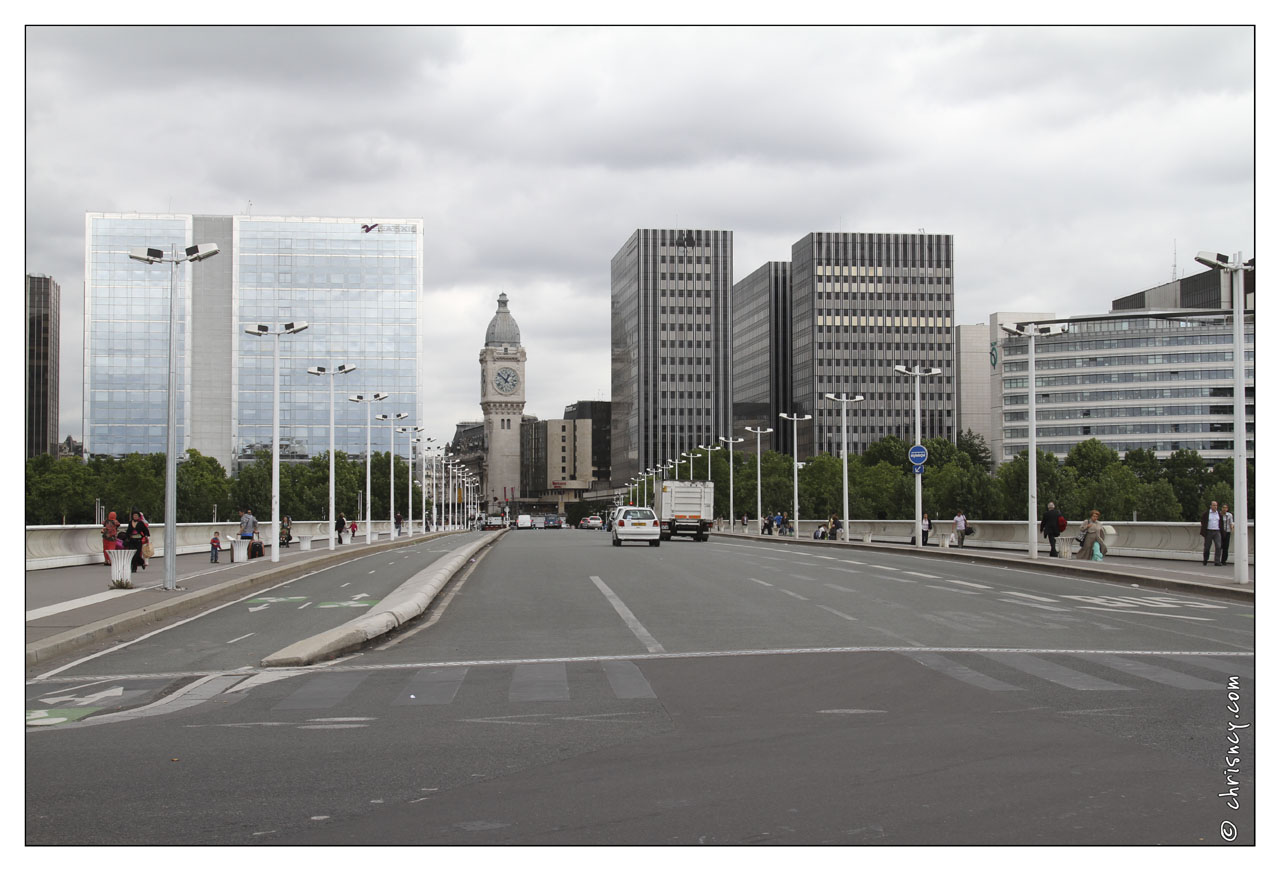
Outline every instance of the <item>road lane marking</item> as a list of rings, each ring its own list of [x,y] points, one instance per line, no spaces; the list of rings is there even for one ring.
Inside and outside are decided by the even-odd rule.
[[[808,601],[808,598],[788,590],[781,588],[779,588],[781,592],[798,599],[802,601]]]
[[[1086,606],[1077,606],[1081,609],[1107,612],[1115,616],[1130,615],[1139,614],[1153,616],[1158,616],[1203,622],[1215,622],[1210,618],[1206,618],[1158,612],[1152,612],[1133,610]]]
[[[313,603],[309,601],[298,607],[298,611],[309,606]]]
[[[748,578],[751,580],[759,584],[763,585],[767,587],[771,587],[774,585],[759,579],[753,578]]]
[[[900,571],[895,567],[891,567],[880,565],[875,564],[871,564],[870,567],[890,571]]]
[[[35,609],[26,612],[25,619],[28,622],[67,611],[95,604],[129,594],[140,592],[146,589],[156,589],[159,585],[149,587],[142,587],[130,589],[112,590]]]
[[[853,589],[834,584],[828,583],[823,585],[834,590],[852,593],[856,593],[857,591]]]
[[[924,666],[938,672],[969,684],[991,691],[1022,691],[1021,687],[1003,682],[940,655],[924,652],[919,653],[909,652],[906,656]]]
[[[906,570],[904,570],[904,574],[907,574],[930,579],[941,579],[940,576],[918,572]]]
[[[650,653],[665,653],[665,649],[648,631],[613,591],[598,576],[590,576],[591,580],[604,595],[633,633],[646,647]]]
[[[983,589],[993,589],[988,585],[951,579],[944,579],[944,583],[951,583]]]
[[[238,637],[227,642],[227,644],[233,644],[240,640],[247,638],[255,634],[253,631],[244,635]]]
[[[1095,662],[1110,668],[1154,682],[1180,689],[1193,690],[1222,690],[1221,684],[1171,670],[1151,663],[1128,659],[1116,656],[1093,654],[1082,654],[1080,658]]]
[[[1093,691],[1131,691],[1130,687],[1123,686],[1028,654],[1014,653],[991,654],[982,654],[992,660],[1025,673],[1071,689]]]
[[[1054,603],[1060,601],[1054,598],[1045,597],[1014,591],[1001,591],[1003,594],[1012,595],[1035,600],[1041,602],[1045,602]]]
[[[1021,605],[1056,612],[1065,612],[1069,613],[1070,609],[1066,609],[1053,606],[1047,606],[1015,599],[1000,599],[999,601]]]
[[[960,594],[973,595],[979,595],[981,594],[970,590],[960,590],[949,587],[943,587],[943,586],[928,584],[927,587],[938,590],[951,592]]]
[[[857,618],[851,616],[828,606],[819,604],[817,607],[836,615],[846,620],[853,621],[857,621]]]
[[[796,574],[791,574],[790,577],[806,581],[815,581],[818,579],[810,577]]]

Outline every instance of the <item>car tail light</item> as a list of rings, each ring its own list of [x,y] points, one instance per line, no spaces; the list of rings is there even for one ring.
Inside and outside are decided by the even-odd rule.
[[[621,527],[625,526],[625,521],[620,519],[617,523],[617,526]]]

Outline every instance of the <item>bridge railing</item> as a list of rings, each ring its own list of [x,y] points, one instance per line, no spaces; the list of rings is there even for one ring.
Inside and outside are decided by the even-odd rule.
[[[1106,543],[1110,555],[1179,560],[1200,559],[1204,550],[1198,523],[1166,522],[1103,522],[1107,528]],[[969,520],[974,533],[966,538],[966,545],[1026,553],[1027,547],[1027,521]],[[849,540],[855,542],[908,544],[912,540],[914,520],[861,520],[851,519],[849,523]],[[928,546],[947,547],[955,524],[949,520],[933,520]],[[797,525],[798,536],[811,539],[815,531],[827,522],[816,520],[801,520]],[[1080,531],[1081,521],[1068,521],[1067,529],[1059,535],[1059,551]],[[1252,521],[1249,525],[1250,562],[1254,560],[1256,535]],[[1047,555],[1049,550],[1048,539],[1039,536],[1039,551]],[[753,519],[747,527],[753,536],[757,525]],[[733,529],[740,532],[742,525],[740,519]],[[727,532],[729,524],[725,521],[721,528]]]

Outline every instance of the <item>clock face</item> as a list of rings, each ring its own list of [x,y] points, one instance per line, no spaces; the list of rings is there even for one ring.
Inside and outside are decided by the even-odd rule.
[[[519,375],[515,370],[505,366],[497,371],[494,378],[494,385],[497,390],[504,394],[509,394],[515,391],[519,384]]]

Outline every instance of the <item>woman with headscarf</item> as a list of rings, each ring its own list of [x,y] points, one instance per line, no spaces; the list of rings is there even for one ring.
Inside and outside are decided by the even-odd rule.
[[[110,565],[110,560],[109,551],[117,549],[120,525],[117,519],[117,515],[114,511],[109,513],[107,519],[102,528],[102,542],[104,559],[105,565]]]
[[[1096,509],[1091,512],[1090,518],[1083,522],[1077,537],[1081,542],[1081,548],[1075,555],[1076,559],[1088,560],[1093,559],[1093,544],[1098,543],[1100,553],[1105,556],[1107,549],[1105,542],[1105,532],[1100,520],[1100,511]]]
[[[142,516],[141,512],[134,511],[126,531],[126,547],[135,552],[131,564],[131,571],[138,571],[146,568],[146,562],[142,555],[141,548],[149,539],[149,528]]]

